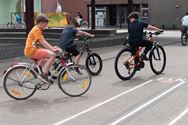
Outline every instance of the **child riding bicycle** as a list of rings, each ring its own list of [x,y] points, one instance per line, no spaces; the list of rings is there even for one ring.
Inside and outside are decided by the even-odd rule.
[[[188,24],[188,12],[186,12],[186,15],[181,19],[182,25],[182,32],[183,34],[187,34]]]
[[[141,56],[142,59],[145,60],[149,60],[146,55],[147,55],[148,51],[151,49],[153,44],[152,45],[152,40],[147,40],[143,39],[143,32],[144,28],[150,29],[151,30],[162,31],[162,30],[158,28],[147,24],[138,20],[139,18],[139,16],[137,12],[133,12],[128,15],[128,18],[130,22],[128,26],[128,30],[129,36],[128,41],[130,45],[133,49],[134,53],[136,52],[136,48],[141,47],[146,47],[144,51]],[[139,63],[139,59],[137,58],[135,59],[136,63]],[[136,68],[139,70],[139,67]]]
[[[44,38],[42,32],[44,31],[47,26],[48,22],[48,18],[46,15],[42,14],[40,14],[36,19],[36,24],[29,33],[26,40],[26,43],[24,51],[25,56],[31,58],[35,60],[37,60],[38,65],[40,66],[42,70],[42,74],[41,77],[43,81],[47,83],[51,83],[52,81],[48,79],[48,74],[49,70],[54,62],[55,60],[56,55],[55,53],[61,50],[59,48],[55,46],[50,45]],[[40,45],[40,47],[37,46]]]
[[[61,49],[67,51],[65,52],[71,53],[74,57],[75,55],[75,64],[79,64],[79,63],[81,56],[81,55],[77,48],[75,47],[74,40],[76,36],[77,35],[82,36],[86,36],[91,38],[95,37],[95,35],[79,30],[77,30],[78,26],[79,28],[80,26],[76,19],[72,18],[74,19],[70,19],[69,23],[71,24],[66,27],[65,28],[62,33],[60,38],[60,42],[59,44]]]

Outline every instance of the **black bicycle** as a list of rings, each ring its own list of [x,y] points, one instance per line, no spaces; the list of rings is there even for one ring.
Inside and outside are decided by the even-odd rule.
[[[85,65],[89,72],[93,75],[98,75],[102,70],[103,65],[101,57],[100,58],[99,54],[92,52],[92,51],[89,46],[87,41],[91,38],[88,37],[81,37],[75,40],[82,42],[83,42],[83,46],[79,49],[79,51],[81,55],[82,56],[86,51],[87,55],[85,63]],[[73,58],[72,60],[73,55],[69,53],[67,53],[67,57],[66,59],[71,62],[73,62]]]
[[[143,60],[140,55],[140,53],[143,48],[144,47],[137,48],[136,53],[134,53],[132,48],[130,46],[123,48],[117,55],[115,61],[115,66],[114,64],[115,70],[115,71],[118,77],[122,80],[129,80],[135,75],[136,71],[139,71],[140,69],[140,68],[144,68],[145,64]],[[159,44],[157,41],[153,41],[153,46],[150,51],[149,56],[150,65],[152,70],[156,75],[160,74],[164,71],[166,64],[166,56],[164,48],[160,45]],[[152,39],[153,37],[153,35],[160,35],[163,31],[159,32],[153,32],[155,33],[149,32],[145,32],[148,36],[149,34],[148,38]],[[138,69],[139,66],[139,70]]]
[[[182,31],[181,36],[181,42],[183,46],[186,46],[188,39],[188,27],[183,27],[181,33]]]

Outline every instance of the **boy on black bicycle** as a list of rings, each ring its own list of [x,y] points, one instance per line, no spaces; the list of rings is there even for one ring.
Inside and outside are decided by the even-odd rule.
[[[150,29],[151,30],[162,31],[162,30],[158,28],[147,24],[143,22],[138,20],[139,18],[139,16],[137,12],[133,12],[128,15],[128,18],[130,22],[128,26],[128,30],[129,36],[128,41],[131,47],[133,48],[134,52],[136,52],[136,50],[135,49],[139,47],[146,47],[144,51],[141,55],[141,58],[144,60],[149,60],[146,55],[147,55],[148,51],[152,48],[152,41],[143,39],[143,32],[144,28]],[[138,59],[134,61],[138,62],[137,63],[139,62]]]
[[[72,18],[74,19],[70,19],[69,23],[71,24],[66,27],[65,28],[62,33],[60,39],[60,45],[61,49],[67,51],[67,52],[73,54],[71,55],[75,56],[75,64],[78,64],[80,60],[81,56],[80,52],[77,49],[74,44],[74,40],[76,36],[76,35],[85,36],[93,38],[95,35],[82,31],[75,29],[79,27],[80,27],[80,26],[76,19]]]

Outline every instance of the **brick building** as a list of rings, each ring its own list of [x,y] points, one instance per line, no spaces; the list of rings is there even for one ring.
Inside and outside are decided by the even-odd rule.
[[[188,10],[188,0],[133,0],[133,10],[141,13],[142,19],[144,21],[155,25],[159,27],[163,27],[167,29],[179,29],[181,25],[180,19],[181,21],[181,19]],[[127,20],[126,22],[127,14],[128,0],[96,0],[96,25],[99,26],[127,26]],[[91,21],[91,0],[34,0],[34,6],[35,12],[56,12],[56,11],[58,7],[58,2],[61,7],[61,11],[67,12],[71,12],[71,15],[73,15],[73,17],[76,17],[78,12],[81,12],[85,20]],[[16,12],[21,13],[25,12],[24,1],[26,0],[0,0],[0,15],[4,17],[0,19],[0,25],[5,24],[11,20],[11,13]]]

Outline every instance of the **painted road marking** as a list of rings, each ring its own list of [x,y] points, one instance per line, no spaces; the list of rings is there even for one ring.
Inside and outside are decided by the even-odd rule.
[[[168,124],[169,125],[173,125],[179,120],[187,113],[188,113],[188,108],[184,110],[181,114]]]
[[[173,87],[167,90],[156,97],[142,105],[129,113],[119,119],[109,125],[116,125],[122,121],[126,119],[139,111],[151,104],[157,100],[161,98],[175,89],[182,85],[186,83],[187,82],[183,81]]]
[[[124,92],[109,99],[98,104],[83,111],[70,117],[63,120],[52,125],[60,125],[69,121],[75,118],[84,114],[97,108],[103,105],[116,99],[120,97],[133,91],[144,86],[145,85],[150,83],[154,80],[150,80],[148,81],[143,83],[131,89],[129,89],[129,90]]]

